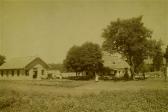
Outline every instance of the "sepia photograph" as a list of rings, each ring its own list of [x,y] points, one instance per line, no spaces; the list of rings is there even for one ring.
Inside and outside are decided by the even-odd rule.
[[[0,112],[168,112],[168,0],[0,0]]]

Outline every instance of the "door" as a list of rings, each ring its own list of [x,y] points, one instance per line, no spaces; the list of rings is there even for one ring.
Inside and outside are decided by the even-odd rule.
[[[37,69],[34,69],[33,72],[33,79],[36,79],[38,74],[38,73]]]

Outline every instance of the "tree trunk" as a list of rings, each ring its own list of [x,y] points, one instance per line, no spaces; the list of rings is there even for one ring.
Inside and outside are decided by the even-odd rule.
[[[167,70],[168,72],[167,68],[168,68],[166,63],[166,66],[164,70],[164,74],[165,78],[164,76],[166,82],[167,79],[167,73],[168,75]]]
[[[131,69],[130,67],[131,73],[131,79],[134,80],[135,72],[135,68],[133,60],[133,55],[130,59],[130,63]]]

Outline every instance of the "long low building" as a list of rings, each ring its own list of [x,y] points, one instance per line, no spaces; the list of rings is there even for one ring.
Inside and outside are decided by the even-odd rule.
[[[22,58],[16,58],[9,60],[1,66],[0,67],[0,79],[3,80],[3,79],[6,80],[22,80],[27,79],[25,80],[39,79],[46,78],[47,76],[47,72],[48,66],[43,60],[38,57],[24,57]]]

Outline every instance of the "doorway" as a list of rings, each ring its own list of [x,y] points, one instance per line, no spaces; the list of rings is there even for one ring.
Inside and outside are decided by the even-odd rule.
[[[33,71],[33,79],[36,79],[38,74],[37,68],[34,68]]]

